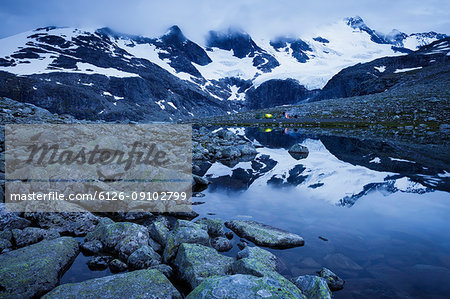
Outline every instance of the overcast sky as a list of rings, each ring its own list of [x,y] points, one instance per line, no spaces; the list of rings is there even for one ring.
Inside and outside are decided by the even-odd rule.
[[[350,0],[237,0],[164,0],[160,1],[152,0],[79,0],[75,1],[57,0],[0,0],[0,38],[40,27],[51,25],[77,27],[102,27],[107,26],[125,33],[145,35],[153,37],[162,34],[171,25],[178,24],[188,38],[201,43],[209,30],[223,29],[230,26],[242,28],[253,36],[270,38],[281,34],[299,35],[313,31],[318,25],[330,23],[348,16],[360,15],[370,27],[386,33],[395,28],[406,33],[430,31],[431,30],[450,34],[450,0],[377,0],[373,1],[363,0],[356,1]]]

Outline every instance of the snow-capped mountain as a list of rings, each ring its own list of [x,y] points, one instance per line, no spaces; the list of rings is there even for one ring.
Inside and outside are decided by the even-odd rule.
[[[271,102],[263,97],[273,94],[279,84],[283,84],[286,94],[287,104],[300,101],[312,96],[311,90],[320,89],[338,72],[344,68],[362,62],[367,62],[380,57],[401,55],[445,36],[434,33],[413,34],[409,35],[395,31],[387,35],[380,34],[366,26],[361,18],[348,18],[319,29],[320,34],[301,37],[280,37],[269,40],[254,40],[245,32],[231,29],[223,32],[210,31],[205,42],[195,42],[188,39],[178,26],[173,26],[163,36],[152,38],[122,34],[107,28],[97,29],[84,29],[45,27],[0,40],[0,96],[7,96],[20,101],[27,101],[55,112],[72,114],[78,118],[116,120],[171,120],[215,114],[232,113],[244,108],[268,106]]]

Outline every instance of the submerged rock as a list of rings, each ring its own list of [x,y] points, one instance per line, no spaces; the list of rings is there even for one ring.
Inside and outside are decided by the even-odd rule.
[[[152,269],[139,270],[121,274],[117,274],[110,276],[88,280],[80,283],[68,284],[60,285],[42,298],[98,298],[99,294],[103,298],[149,298],[153,297],[164,298],[181,298],[180,294],[167,278],[159,271]]]
[[[183,243],[195,243],[207,246],[209,245],[209,236],[206,230],[202,229],[202,226],[196,223],[190,221],[182,220],[178,220],[176,225],[173,231],[169,234],[163,256],[165,262],[168,262],[176,256],[179,246]]]
[[[219,276],[231,274],[233,259],[217,253],[217,251],[209,247],[196,244],[192,244],[182,243],[179,249],[174,264],[177,268],[181,278],[184,280],[193,288],[197,287],[202,281],[208,277],[217,275]]]
[[[187,299],[212,298],[256,298],[305,298],[297,287],[287,280],[283,278],[277,279],[270,277],[258,277],[250,275],[237,274],[231,275],[209,278],[205,280],[186,297]]]
[[[326,268],[322,268],[318,273],[319,277],[321,277],[325,279],[331,291],[335,291],[340,290],[344,288],[345,281],[339,277],[330,270]]]
[[[264,246],[274,248],[290,248],[304,245],[304,241],[303,238],[296,234],[292,233],[276,228],[255,221],[247,220],[234,220],[225,223],[225,226],[234,231],[238,235],[260,246]]]
[[[331,299],[332,294],[329,288],[325,279],[317,276],[310,275],[298,276],[293,282],[299,288],[308,299]]]
[[[63,273],[71,264],[79,252],[78,243],[74,238],[68,237],[64,237],[52,240],[45,240],[27,247],[5,253],[0,256],[0,298],[6,297],[27,298],[39,296],[52,289],[59,283],[59,279]]]

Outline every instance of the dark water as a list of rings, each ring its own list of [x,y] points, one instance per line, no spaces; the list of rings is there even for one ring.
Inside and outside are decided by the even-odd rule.
[[[237,129],[238,133],[261,144],[258,156],[236,163],[203,163],[200,175],[205,175],[213,182],[202,197],[193,199],[204,204],[194,206],[200,217],[219,218],[224,220],[239,219],[250,219],[300,234],[305,240],[305,246],[286,250],[270,250],[282,260],[281,273],[289,277],[313,273],[326,266],[347,281],[344,290],[334,293],[335,298],[450,298],[450,219],[449,166],[446,162],[420,159],[423,154],[405,159],[403,148],[393,148],[383,144],[338,137],[319,137],[289,130],[265,132],[257,129]],[[72,266],[62,278],[61,283],[77,282],[92,278],[109,275],[110,271],[90,271],[86,264],[88,258],[80,254]],[[299,141],[310,149],[308,158],[297,160],[291,157],[287,151],[290,146]],[[235,245],[227,255],[234,256],[238,249]],[[235,244],[240,240],[236,237],[232,240]]]
[[[421,182],[429,186],[429,182],[445,187],[448,176],[445,171],[421,165],[414,161],[400,161],[387,159],[393,163],[366,163],[381,155],[375,151],[364,159],[354,156],[352,161],[339,160],[336,156],[343,156],[341,152],[354,152],[356,156],[361,151],[353,147],[354,141],[334,143],[327,139],[283,132],[262,133],[258,131],[247,130],[246,134],[249,139],[255,139],[264,145],[256,159],[275,166],[267,172],[258,170],[257,164],[250,161],[228,166],[216,163],[205,172],[213,182],[203,198],[195,199],[206,203],[194,207],[203,216],[227,219],[252,219],[299,234],[305,238],[305,247],[283,250],[272,250],[282,261],[282,274],[289,276],[312,274],[323,266],[328,267],[347,281],[344,290],[334,293],[336,298],[450,298],[450,289],[450,194],[445,191],[438,191],[413,181],[422,167],[429,173],[418,176],[428,178]],[[295,160],[287,153],[286,148],[298,141],[309,147],[310,153],[306,159]],[[259,157],[263,154],[269,154],[274,163]],[[380,160],[385,161],[386,157],[381,156]],[[395,163],[406,164],[401,167]],[[367,144],[367,148],[376,148]]]

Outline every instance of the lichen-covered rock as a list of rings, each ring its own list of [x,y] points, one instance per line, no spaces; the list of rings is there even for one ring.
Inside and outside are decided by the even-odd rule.
[[[220,219],[213,219],[203,218],[195,222],[206,227],[208,234],[212,237],[218,237],[225,236],[225,233],[223,221]]]
[[[130,268],[137,269],[142,269],[151,267],[161,263],[161,256],[152,249],[153,248],[147,245],[146,245],[141,247],[132,253],[129,257],[127,261],[127,263]]]
[[[193,222],[184,220],[178,220],[176,225],[174,229],[168,236],[167,243],[163,255],[164,260],[166,263],[172,260],[176,256],[179,246],[183,243],[194,243],[209,246],[209,236],[206,230],[202,229],[202,226]]]
[[[101,252],[103,249],[103,245],[101,241],[97,240],[91,240],[93,241],[88,241],[81,244],[80,247],[81,251],[86,254],[89,255],[95,254]]]
[[[115,273],[120,272],[122,272],[128,269],[128,267],[126,263],[118,259],[114,259],[109,263],[109,267],[111,271],[111,272]]]
[[[161,252],[163,248],[160,243],[157,242],[151,238],[149,238],[149,245],[153,250],[157,252]]]
[[[159,271],[152,269],[145,269],[93,279],[78,283],[61,285],[41,298],[54,298],[90,298],[94,299],[99,297],[104,298],[150,298],[154,297],[161,298],[181,298],[181,295],[165,276]]]
[[[186,297],[188,299],[226,298],[251,299],[270,298],[274,299],[279,298],[306,298],[297,287],[281,276],[277,279],[270,277],[258,277],[250,275],[237,274],[218,277],[212,277],[205,280]]]
[[[85,241],[89,241],[98,240],[102,242],[105,250],[117,254],[123,259],[127,259],[129,255],[142,246],[148,245],[149,239],[149,234],[147,228],[144,226],[127,222],[115,222],[107,218],[103,218],[92,232],[88,233],[85,238]]]
[[[32,227],[27,227],[22,230],[18,229],[12,229],[12,233],[15,244],[18,247],[22,247],[36,243],[44,239],[55,239],[60,237],[59,233],[54,230],[45,230],[40,228]]]
[[[214,237],[216,238],[211,239],[211,246],[215,249],[220,252],[225,252],[230,250],[233,246],[232,242],[228,239],[224,237]]]
[[[52,240],[45,240],[29,246],[0,255],[0,298],[27,298],[39,296],[55,287],[58,283],[61,276],[79,253],[78,242],[73,238],[67,237],[64,237]]]
[[[261,277],[277,270],[277,259],[275,255],[266,250],[262,249],[258,247],[251,247],[247,246],[237,254],[237,261],[234,263],[233,268],[235,273],[245,274],[249,274]]]
[[[290,248],[298,246],[303,246],[304,242],[303,238],[296,234],[292,233],[276,228],[255,221],[247,220],[234,220],[225,223],[225,226],[234,231],[239,236],[255,243],[256,245],[269,247],[274,248]]]
[[[329,288],[325,279],[321,277],[310,275],[305,275],[297,277],[293,280],[294,284],[305,294],[308,299],[331,299],[332,294]]]
[[[220,254],[215,250],[209,247],[196,244],[190,244],[184,243],[180,245],[174,264],[183,280],[184,280],[193,288],[197,287],[205,278],[217,275],[221,276],[224,275],[231,274],[233,259]]]
[[[61,213],[51,212],[53,213],[27,213],[26,216],[29,219],[33,220],[39,227],[47,229],[55,229],[61,234],[76,236],[82,236],[89,232],[93,230],[99,221],[99,218],[91,213],[86,211],[81,212]]]
[[[335,291],[340,290],[344,288],[345,281],[339,277],[334,273],[330,270],[326,268],[322,268],[319,272],[317,272],[319,276],[325,279],[331,291]]]
[[[167,218],[160,216],[148,227],[150,237],[154,240],[160,244],[164,246],[166,245],[167,239],[169,232],[169,226]]]
[[[166,277],[170,279],[173,275],[173,268],[166,264],[160,264],[158,265],[152,266],[151,269],[155,269],[159,271],[165,275]]]
[[[12,247],[12,245],[10,241],[6,239],[0,238],[0,253],[1,253],[8,250]]]

